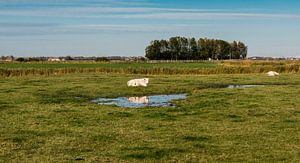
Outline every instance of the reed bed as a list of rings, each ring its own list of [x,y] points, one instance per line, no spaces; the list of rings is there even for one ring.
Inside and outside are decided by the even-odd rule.
[[[283,60],[277,60],[279,61],[273,60],[269,61],[261,60],[227,60],[229,61],[224,61],[221,63],[225,66],[268,66],[266,65],[272,66],[285,65],[289,65],[300,64],[300,61],[296,60],[287,60],[289,61]]]
[[[110,73],[119,74],[130,74],[153,75],[198,75],[221,74],[240,74],[261,73],[265,73],[269,71],[276,71],[280,73],[300,73],[300,62],[255,62],[251,61],[237,62],[231,61],[229,62],[225,62],[220,66],[209,68],[205,67],[193,68],[159,67],[155,67],[151,68],[147,67],[143,67],[142,63],[140,67],[133,67],[107,68],[103,67],[87,68],[82,67],[50,68],[0,68],[0,76],[5,77],[19,76],[40,75],[45,76],[58,75],[62,75],[76,73],[91,73],[112,74]]]

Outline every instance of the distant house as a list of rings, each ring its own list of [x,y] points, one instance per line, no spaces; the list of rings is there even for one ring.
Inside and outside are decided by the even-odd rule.
[[[295,61],[300,59],[298,58],[290,57],[288,58],[286,59],[288,60],[290,60]]]
[[[14,57],[12,56],[2,56],[1,59],[1,61],[7,62],[11,62],[14,61]]]
[[[56,62],[59,61],[57,62],[62,61],[58,58],[48,58],[48,61],[52,62]]]
[[[257,60],[272,61],[279,61],[284,60],[282,61],[287,60],[299,60],[299,58],[287,57],[276,57],[278,58],[274,57],[263,57],[256,56],[252,57],[248,57],[249,60]]]
[[[47,59],[49,60],[47,61],[52,62],[58,62],[65,61],[65,59],[61,59],[57,57],[51,57]]]
[[[264,60],[264,58],[262,57],[256,56],[252,56],[254,57],[248,57],[249,60]]]

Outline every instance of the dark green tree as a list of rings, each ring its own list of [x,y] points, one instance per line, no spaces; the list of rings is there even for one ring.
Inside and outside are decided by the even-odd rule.
[[[26,58],[20,57],[16,59],[16,61],[21,62],[25,62],[27,60],[25,59]]]
[[[154,41],[152,41],[150,45],[146,48],[146,57],[151,60],[155,60],[159,59],[161,46],[160,43],[160,41],[156,40]]]
[[[187,58],[191,59],[198,60],[201,58],[198,56],[198,47],[197,42],[195,38],[191,38],[189,41],[189,57]]]
[[[187,38],[181,37],[180,36],[179,42],[180,50],[179,55],[179,59],[182,60],[187,60],[189,57],[189,42]]]
[[[216,50],[219,61],[220,60],[230,59],[230,54],[231,50],[230,52],[231,48],[230,43],[227,42],[223,40],[217,40],[217,52]]]
[[[164,40],[161,40],[160,43],[160,55],[162,55],[158,58],[165,60],[171,59],[169,58],[170,56],[170,50],[168,41]]]
[[[238,46],[237,44],[239,51],[240,57],[238,58],[243,59],[245,59],[247,57],[247,53],[248,49],[246,45],[244,43],[240,42],[238,42]]]
[[[231,42],[231,52],[230,59],[238,59],[240,54],[239,55],[240,52],[239,51],[238,44],[235,40],[232,44]]]
[[[172,61],[173,60],[175,59],[175,60],[179,59],[180,49],[181,51],[180,42],[180,37],[173,37],[169,39],[169,44],[171,56]]]
[[[194,38],[188,38],[182,37],[176,36],[178,37],[173,37],[168,40],[157,40],[151,41],[150,45],[146,47],[146,57],[151,60],[188,60],[192,59],[197,60],[203,60],[212,59],[216,60],[235,59],[245,59],[247,56],[247,52],[248,48],[244,43],[240,42],[233,41],[232,43],[222,40],[211,39],[205,38],[200,38],[198,41]]]
[[[198,56],[200,56],[196,58],[199,58],[200,60],[204,60],[209,58],[209,56],[207,48],[207,43],[206,39],[200,38],[198,41]]]

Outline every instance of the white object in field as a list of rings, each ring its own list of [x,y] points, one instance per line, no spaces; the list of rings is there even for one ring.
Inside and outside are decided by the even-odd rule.
[[[147,96],[143,96],[145,97],[132,97],[128,98],[128,101],[132,103],[141,104],[148,104],[149,102],[149,100]]]
[[[274,71],[270,71],[266,74],[269,76],[279,76],[279,73],[278,73]]]
[[[149,82],[149,78],[144,78],[142,79],[134,79],[127,82],[127,85],[131,87],[136,87],[140,86],[147,87],[147,86]]]

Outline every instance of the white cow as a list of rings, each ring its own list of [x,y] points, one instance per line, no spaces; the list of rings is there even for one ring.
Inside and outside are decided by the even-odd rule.
[[[134,79],[127,82],[127,85],[130,87],[136,87],[140,86],[147,87],[147,86],[149,82],[149,78],[143,78],[141,79]]]
[[[279,73],[278,73],[274,71],[270,71],[266,74],[271,77],[275,76],[279,76]]]

